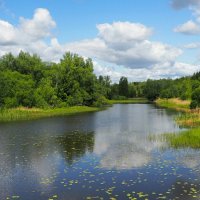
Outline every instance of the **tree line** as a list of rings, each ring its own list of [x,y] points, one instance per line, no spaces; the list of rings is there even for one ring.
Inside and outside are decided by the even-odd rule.
[[[142,82],[128,82],[127,77],[121,77],[118,83],[112,83],[109,76],[100,76],[98,77],[94,74],[93,63],[91,59],[85,59],[79,55],[68,52],[62,58],[59,63],[50,63],[42,61],[40,57],[36,55],[30,55],[29,53],[21,51],[16,57],[10,53],[5,55],[0,58],[0,108],[11,108],[20,106],[45,108],[52,107],[63,107],[79,105],[94,106],[99,106],[107,104],[107,99],[114,99],[121,100],[129,98],[144,97],[152,101],[158,98],[171,98],[192,99],[191,108],[200,107],[200,72],[197,73],[190,77],[185,77],[174,80],[170,79],[153,80],[149,80]]]

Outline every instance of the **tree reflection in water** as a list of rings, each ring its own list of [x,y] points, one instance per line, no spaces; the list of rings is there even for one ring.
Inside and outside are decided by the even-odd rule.
[[[66,160],[69,165],[72,165],[74,161],[82,157],[88,152],[92,153],[94,148],[94,140],[95,140],[94,136],[94,132],[89,132],[85,133],[76,131],[68,133],[66,135],[57,137],[56,140],[56,141],[59,145],[61,149],[61,154]]]

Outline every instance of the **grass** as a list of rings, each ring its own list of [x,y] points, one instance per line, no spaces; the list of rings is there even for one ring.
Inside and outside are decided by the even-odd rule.
[[[9,109],[4,109],[0,110],[0,122],[16,121],[25,120],[29,120],[41,118],[46,117],[60,116],[76,114],[78,113],[93,112],[102,110],[102,108],[95,107],[79,106],[73,106],[75,107],[57,108],[49,109],[29,108],[22,107]],[[145,99],[138,98],[138,99],[118,100],[112,100],[108,101],[108,104],[123,103],[147,103],[147,100]]]
[[[167,108],[174,109],[178,111],[183,111],[180,115],[176,117],[176,120],[178,124],[184,127],[191,128],[195,127],[199,127],[200,125],[200,110],[198,109],[194,110],[190,110],[189,108],[190,102],[189,100],[184,101],[179,99],[174,98],[172,99],[160,99],[156,100],[156,104],[161,107]]]
[[[0,113],[0,121],[3,122],[11,121],[26,120],[36,119],[46,117],[60,116],[69,115],[80,113],[90,112],[99,111],[100,109],[101,108],[82,106],[77,106],[73,107],[59,108],[50,109],[46,109],[30,108],[32,109],[22,107],[10,109],[1,110]]]
[[[180,114],[182,115],[177,116],[175,120],[176,120],[178,124],[184,127],[191,128],[200,127],[200,114],[197,112],[189,112],[185,113]]]
[[[190,101],[185,101],[178,99],[157,99],[156,104],[162,107],[174,109],[179,111],[183,111],[181,114],[176,117],[176,120],[179,125],[189,128],[190,129],[177,134],[173,133],[168,133],[163,135],[164,139],[168,142],[171,147],[176,148],[191,148],[196,149],[200,148],[200,109],[192,110],[189,109]]]
[[[120,100],[109,100],[108,102],[111,104],[123,104],[138,103],[148,103],[149,101],[147,99],[143,98],[130,98],[132,99]]]
[[[177,98],[173,98],[171,99],[158,99],[156,100],[156,104],[162,107],[174,109],[182,111],[188,112],[190,111],[189,107],[190,105],[190,101],[188,100],[181,100]]]
[[[163,136],[164,138],[169,144],[172,148],[188,148],[199,149],[200,147],[200,128],[197,128],[193,129],[181,132],[182,133],[177,134],[171,133],[173,134],[164,134]]]

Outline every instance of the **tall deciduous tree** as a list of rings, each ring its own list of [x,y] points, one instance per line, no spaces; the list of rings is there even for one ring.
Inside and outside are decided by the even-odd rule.
[[[128,79],[125,77],[121,77],[119,83],[119,95],[122,96],[128,97],[129,96],[128,83]]]

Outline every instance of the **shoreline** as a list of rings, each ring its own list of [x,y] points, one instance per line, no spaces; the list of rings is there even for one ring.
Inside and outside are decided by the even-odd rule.
[[[155,102],[158,106],[162,107],[176,110],[178,111],[182,111],[182,114],[181,114],[175,119],[177,123],[181,126],[188,128],[188,130],[183,131],[177,134],[178,133],[167,133],[163,135],[164,139],[168,142],[169,146],[176,149],[181,148],[179,149],[184,148],[199,149],[200,147],[200,114],[199,109],[194,110],[190,110],[189,107],[190,101],[184,101],[177,99],[159,99]]]
[[[27,121],[32,120],[49,117],[66,116],[77,114],[100,111],[103,109],[101,108],[94,107],[80,106],[72,106],[74,107],[56,108],[50,109],[30,108],[21,107],[9,109],[1,110],[0,113],[0,122],[4,122],[21,121]]]
[[[0,110],[0,122],[4,122],[21,121],[31,120],[49,117],[63,116],[67,116],[71,115],[84,113],[101,111],[112,105],[120,103],[121,104],[140,103],[147,103],[149,102],[145,99],[140,98],[136,99],[118,100],[108,100],[108,104],[107,106],[99,107],[77,106],[69,107],[46,109],[35,108],[17,107],[19,108],[4,109]]]
[[[184,127],[191,128],[196,128],[200,127],[200,112],[198,109],[194,110],[190,110],[189,105],[190,107],[190,101],[188,100],[182,100],[174,98],[172,99],[158,99],[155,101],[156,105],[157,105],[164,108],[172,109],[177,111],[181,111],[183,113],[180,115],[175,119],[178,124]]]

